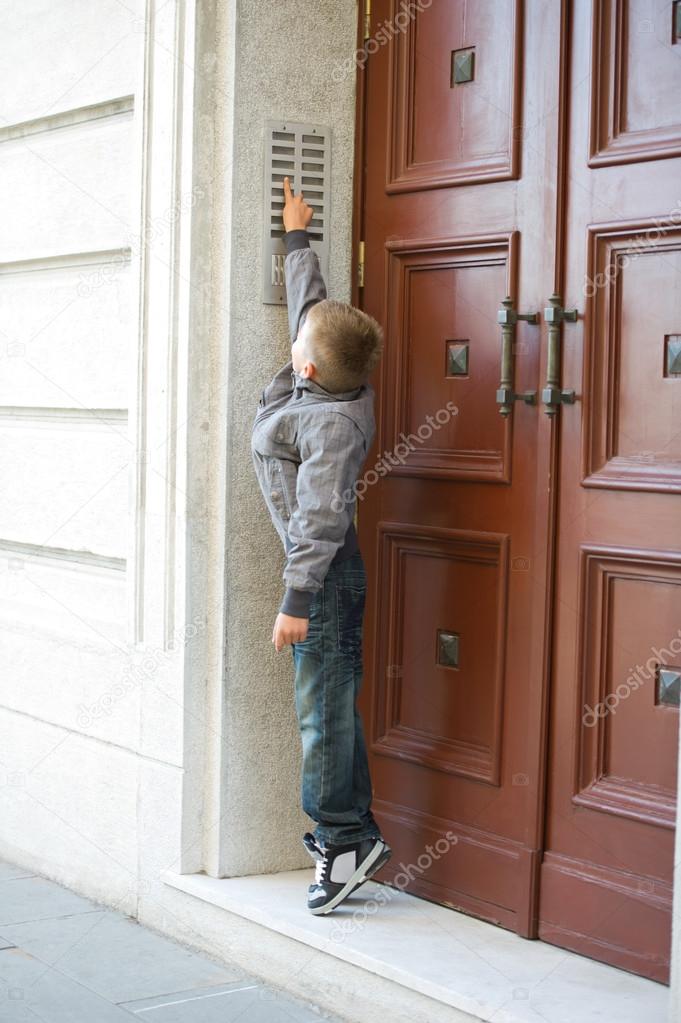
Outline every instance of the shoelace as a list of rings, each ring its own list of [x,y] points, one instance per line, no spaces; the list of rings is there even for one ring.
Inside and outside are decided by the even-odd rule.
[[[330,857],[325,853],[316,861],[315,868],[315,883],[319,884],[327,882],[327,876],[330,863]]]

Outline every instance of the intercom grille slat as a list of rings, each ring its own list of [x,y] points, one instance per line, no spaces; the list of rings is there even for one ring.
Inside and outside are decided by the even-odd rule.
[[[265,220],[264,243],[264,282],[263,301],[268,304],[286,304],[284,276],[285,251],[282,213],[284,205],[283,192],[283,177],[288,176],[295,194],[303,191],[306,203],[313,208],[313,217],[308,229],[311,245],[319,257],[322,273],[326,277],[328,273],[328,242],[331,132],[329,127],[319,125],[268,121],[265,130],[265,207],[270,213]]]

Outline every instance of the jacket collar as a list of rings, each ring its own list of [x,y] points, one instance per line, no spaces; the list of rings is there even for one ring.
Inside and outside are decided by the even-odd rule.
[[[358,387],[344,392],[330,392],[317,382],[310,378],[303,377],[294,370],[292,370],[292,376],[294,383],[297,398],[301,397],[303,390],[308,390],[312,393],[335,400],[351,400],[357,398],[362,390],[364,385]]]

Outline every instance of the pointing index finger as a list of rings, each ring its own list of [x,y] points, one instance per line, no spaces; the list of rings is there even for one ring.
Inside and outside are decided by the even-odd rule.
[[[288,202],[292,198],[292,194],[290,184],[289,177],[285,175],[283,184],[284,190],[285,200]]]

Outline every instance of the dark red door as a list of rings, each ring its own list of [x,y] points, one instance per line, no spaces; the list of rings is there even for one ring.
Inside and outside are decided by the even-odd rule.
[[[496,317],[507,295],[519,314],[537,314],[554,286],[555,186],[546,176],[557,144],[558,62],[548,59],[546,44],[560,40],[559,12],[542,2],[528,4],[524,24],[520,2],[438,2],[426,7],[369,57],[365,75],[362,237],[365,242],[365,284],[360,302],[386,326],[385,353],[377,386],[380,429],[366,468],[379,464],[357,508],[360,538],[372,584],[366,619],[365,719],[368,725],[377,813],[396,854],[382,876],[399,880],[400,863],[415,867],[407,889],[530,935],[541,833],[544,715],[541,669],[547,609],[547,457],[538,446],[539,407],[518,399],[504,416],[496,399],[501,380],[501,329]],[[541,324],[519,321],[510,353],[516,391],[537,390],[540,375]],[[372,26],[394,25],[399,5],[383,0],[373,3]],[[538,125],[530,140],[522,138],[521,124]]]
[[[371,31],[375,41],[359,83],[356,240],[364,240],[364,285],[354,299],[385,325],[385,357],[377,375],[377,440],[365,466],[365,486],[358,507],[359,534],[371,583],[365,629],[365,680],[362,702],[375,787],[375,811],[396,855],[380,877],[419,895],[501,924],[529,937],[540,936],[644,973],[626,917],[626,964],[600,929],[600,917],[583,913],[581,938],[573,938],[574,905],[567,860],[575,854],[571,821],[585,812],[574,783],[578,708],[585,676],[575,661],[576,621],[561,604],[576,597],[576,569],[588,562],[587,547],[624,546],[640,569],[652,523],[662,522],[665,569],[641,570],[656,596],[636,640],[657,642],[678,608],[673,579],[681,545],[673,459],[680,458],[669,434],[667,459],[647,463],[658,484],[646,497],[640,486],[625,488],[631,512],[617,502],[617,465],[606,471],[607,481],[588,484],[579,460],[586,428],[608,432],[598,386],[584,399],[580,342],[587,305],[576,286],[582,280],[594,210],[569,186],[579,160],[589,186],[604,169],[608,196],[622,189],[633,163],[591,167],[588,100],[577,90],[595,58],[590,48],[591,3],[575,4],[575,25],[568,24],[567,6],[542,0],[435,0],[403,9],[395,0],[372,0]],[[640,822],[649,858],[628,865],[643,885],[662,882],[668,897],[677,710],[657,705],[643,731],[638,765],[656,762],[635,778],[644,804],[658,786],[667,818]],[[664,346],[671,370],[650,396],[642,429],[650,449],[665,435],[650,419],[663,395],[678,416],[681,377],[674,379],[673,302],[671,287],[664,307]],[[566,291],[581,316],[549,330],[544,311],[552,294]],[[543,391],[550,375],[559,392],[568,377],[578,393],[547,415]],[[613,820],[622,814],[596,812],[593,842],[609,843]],[[644,363],[649,384],[664,355],[657,347],[647,363],[630,360],[625,375],[633,380]],[[631,629],[634,586],[617,600],[618,627]],[[668,184],[674,160],[651,150],[650,173]],[[661,949],[669,935],[668,907],[646,925]],[[671,96],[665,105],[634,103],[637,118],[659,111],[669,120]],[[593,849],[584,862],[612,888]],[[593,592],[586,640],[595,640]],[[627,393],[626,411],[634,420],[642,413]],[[641,892],[659,907],[662,888]],[[601,383],[612,382],[613,364],[601,368]],[[586,520],[582,503],[604,511]],[[589,472],[598,469],[598,450],[593,446]],[[634,203],[639,217],[644,216],[644,195]],[[580,50],[579,60],[570,49],[572,32]],[[632,320],[634,334],[651,320]],[[617,770],[626,754],[618,747]]]
[[[564,293],[580,319],[563,325],[563,386],[576,390],[577,400],[560,411],[556,579],[547,820],[541,876],[540,937],[659,980],[668,978],[678,743],[678,697],[681,669],[681,191],[681,37],[678,5],[580,1],[570,5],[569,113],[566,122]]]

